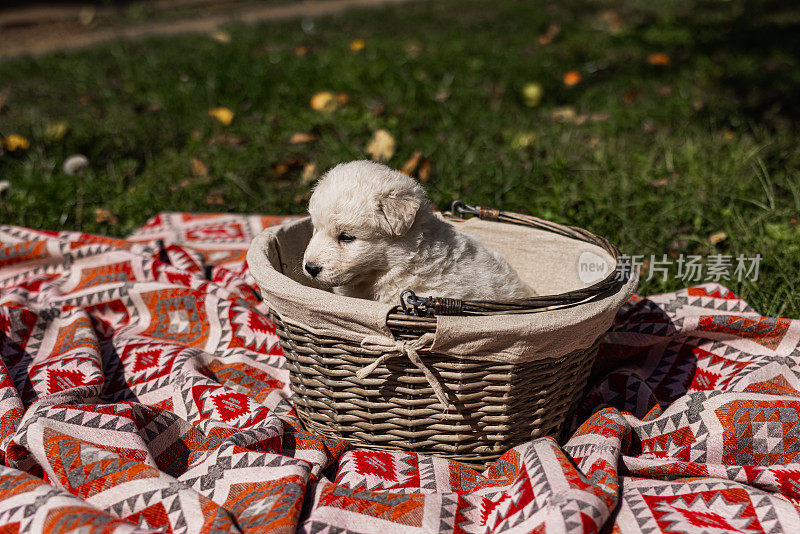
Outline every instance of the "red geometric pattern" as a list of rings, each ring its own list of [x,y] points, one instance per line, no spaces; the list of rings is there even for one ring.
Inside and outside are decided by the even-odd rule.
[[[433,456],[385,450],[354,450],[347,442],[307,432],[296,419],[277,335],[244,262],[249,241],[267,226],[285,221],[280,217],[162,213],[127,239],[0,226],[0,532],[133,531],[137,528],[161,532],[539,532],[800,532],[800,320],[763,318],[724,286],[708,284],[650,298],[632,297],[603,339],[589,386],[574,415],[571,437],[562,444],[549,436],[514,447],[483,472]]]

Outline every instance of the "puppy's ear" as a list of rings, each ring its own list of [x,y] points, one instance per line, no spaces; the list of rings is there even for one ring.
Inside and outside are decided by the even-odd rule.
[[[411,192],[401,192],[379,199],[379,209],[386,221],[385,228],[392,234],[398,236],[404,235],[414,223],[417,213],[421,205],[422,199]]]

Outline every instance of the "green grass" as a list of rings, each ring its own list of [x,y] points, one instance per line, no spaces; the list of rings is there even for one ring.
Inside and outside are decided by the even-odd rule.
[[[398,167],[417,149],[431,160],[433,172],[427,188],[435,204],[446,208],[454,198],[528,213],[587,228],[610,238],[627,254],[762,254],[761,273],[758,282],[724,282],[763,314],[800,317],[800,146],[794,121],[800,116],[799,9],[760,9],[765,2],[670,2],[666,3],[571,1],[545,6],[535,2],[452,0],[404,5],[315,20],[312,28],[297,21],[227,28],[233,39],[227,45],[201,35],[109,44],[85,51],[0,62],[0,88],[6,103],[0,111],[0,135],[19,133],[31,141],[30,149],[0,156],[0,176],[13,184],[0,201],[1,222],[34,227],[124,235],[161,210],[302,213],[308,188],[300,179],[302,164],[279,176],[274,166],[293,160],[316,163],[323,170],[341,161],[364,157],[364,149],[376,128],[387,128],[397,140],[397,151],[388,163]],[[308,99],[321,89],[349,95],[349,102],[331,114],[311,110]],[[575,124],[551,120],[553,111],[567,105],[580,114],[607,114],[608,119]],[[63,174],[62,161],[72,153],[84,153],[92,163],[80,179]],[[527,107],[520,91],[529,82],[541,83],[545,96],[538,107]],[[677,289],[688,283],[674,278],[665,283],[654,280],[641,284],[644,295]],[[227,106],[237,114],[231,126],[222,126],[206,114],[213,106]],[[62,140],[47,140],[46,125],[65,120],[70,130]],[[563,29],[550,45],[540,45],[537,38],[553,22]],[[192,177],[190,160],[196,156],[208,166],[210,179]],[[303,146],[288,143],[293,132],[314,132],[320,138]],[[94,209],[109,208],[118,218],[117,224],[95,222]],[[670,65],[650,66],[646,57],[655,51],[669,55]],[[607,30],[611,5],[624,23],[617,33]],[[563,85],[563,73],[575,69],[583,78],[574,88]],[[516,135],[534,132],[533,146],[518,147]],[[355,54],[348,46],[353,38],[364,38],[367,48]],[[224,207],[206,203],[211,191],[221,191]],[[729,237],[714,246],[708,236],[724,231]],[[244,137],[241,143],[219,143],[221,135]],[[294,49],[302,44],[312,51],[299,58]],[[442,90],[450,93],[443,103],[433,97]]]

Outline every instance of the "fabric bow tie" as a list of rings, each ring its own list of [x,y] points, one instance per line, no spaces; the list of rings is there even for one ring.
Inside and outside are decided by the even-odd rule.
[[[361,343],[361,347],[368,350],[380,351],[384,353],[370,364],[356,372],[356,376],[363,379],[373,373],[377,367],[393,357],[405,356],[423,373],[437,398],[444,408],[445,413],[448,409],[449,404],[442,385],[440,381],[422,361],[417,351],[430,349],[434,339],[434,333],[427,333],[415,340],[397,340],[382,336],[366,336]]]

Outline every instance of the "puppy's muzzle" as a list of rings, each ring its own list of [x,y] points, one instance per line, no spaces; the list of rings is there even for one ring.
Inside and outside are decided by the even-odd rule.
[[[315,277],[321,272],[322,268],[321,266],[311,263],[306,263],[305,265],[305,269],[312,278]]]

